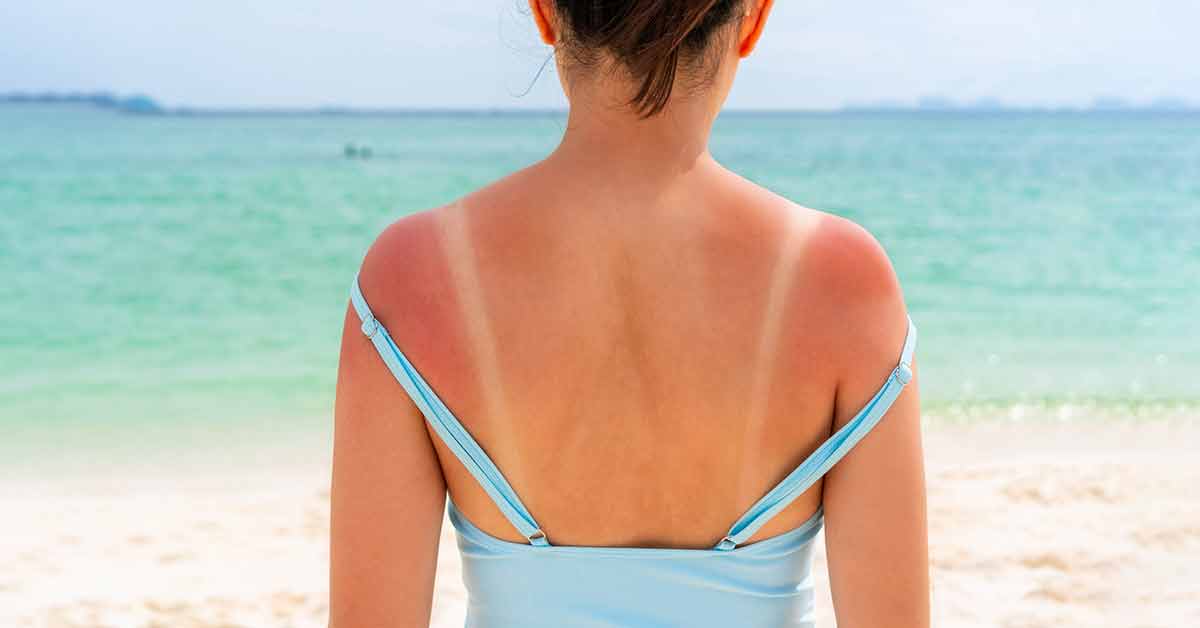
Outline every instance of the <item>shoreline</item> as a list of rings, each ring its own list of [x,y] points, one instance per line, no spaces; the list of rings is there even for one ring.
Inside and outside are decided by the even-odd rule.
[[[0,495],[19,486],[60,479],[73,484],[82,479],[115,476],[126,482],[139,483],[150,473],[154,482],[186,481],[233,469],[239,476],[249,471],[269,475],[281,468],[303,469],[319,462],[328,467],[332,451],[333,417],[307,417],[298,419],[268,418],[238,422],[222,418],[211,422],[191,420],[169,425],[140,419],[123,424],[90,423],[83,420],[9,426],[0,447]],[[1193,426],[1200,430],[1200,401],[1109,401],[1086,400],[1077,402],[1042,401],[922,402],[922,425],[925,432],[993,430],[1002,435],[1027,428],[1064,437],[1077,430],[1089,434],[1095,427],[1107,431],[1127,429],[1135,440],[1141,426],[1154,430]]]

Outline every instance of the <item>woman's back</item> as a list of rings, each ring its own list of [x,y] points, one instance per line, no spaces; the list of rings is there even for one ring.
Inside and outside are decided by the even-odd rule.
[[[872,236],[844,219],[800,207],[724,170],[707,151],[708,134],[730,84],[738,57],[753,47],[772,3],[762,0],[696,0],[681,4],[633,0],[601,9],[589,2],[533,0],[531,7],[548,44],[571,34],[556,57],[572,105],[562,142],[548,158],[446,206],[405,217],[390,225],[369,250],[353,283],[339,368],[332,496],[331,623],[340,628],[362,625],[421,625],[428,620],[442,516],[447,508],[459,535],[472,626],[811,626],[811,540],[825,525],[831,585],[840,625],[928,625],[928,586],[923,469],[912,358],[915,337],[891,263]],[[722,42],[724,59],[712,76],[682,78],[681,36],[698,56],[708,40]],[[604,62],[645,78],[633,111],[626,107],[624,73],[590,67],[602,50],[624,55]],[[691,87],[687,97],[671,97],[671,83]]]
[[[370,252],[379,268],[364,264],[364,289],[397,343],[502,470],[553,540],[568,545],[712,547],[734,520],[833,433],[837,366],[863,341],[832,334],[856,299],[880,298],[888,271],[872,239],[849,222],[792,204],[709,163],[654,205],[600,194],[555,194],[578,187],[552,164],[538,164],[452,205],[399,220]],[[443,443],[435,441],[452,498],[466,516],[492,535],[517,542],[523,539]],[[821,501],[820,482],[756,534],[754,541],[792,528],[810,516]],[[879,363],[873,373],[881,384],[894,364]],[[902,312],[887,332],[904,331]]]

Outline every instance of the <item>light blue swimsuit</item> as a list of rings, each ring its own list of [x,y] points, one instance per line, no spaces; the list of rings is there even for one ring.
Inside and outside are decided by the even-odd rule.
[[[873,428],[912,378],[910,366],[917,334],[911,318],[899,362],[869,403],[733,524],[726,536],[712,549],[689,549],[552,545],[496,466],[410,362],[367,306],[356,275],[351,290],[352,304],[362,322],[361,329],[442,440],[466,466],[511,523],[529,540],[529,544],[501,540],[474,526],[449,500],[447,512],[456,531],[463,562],[463,579],[469,594],[466,628],[665,628],[669,627],[766,628],[813,627],[812,541],[824,524],[822,506],[796,529],[746,545],[740,545],[822,476]]]

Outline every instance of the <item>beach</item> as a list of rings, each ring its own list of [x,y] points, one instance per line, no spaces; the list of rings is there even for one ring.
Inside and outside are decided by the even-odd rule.
[[[671,408],[721,417],[721,430],[694,419],[684,431],[720,436],[742,420],[752,425],[715,446],[751,460],[755,425],[789,411],[781,403],[845,405],[847,368],[811,334],[860,335],[864,360],[877,330],[846,327],[884,299],[883,249],[918,337],[915,351],[927,480],[932,625],[939,628],[1200,628],[1200,74],[1195,69],[1200,1],[1056,3],[652,1],[364,3],[315,11],[291,4],[11,2],[0,13],[0,119],[0,628],[328,628],[333,414],[344,341],[362,336],[350,291],[369,251],[390,250],[367,299],[445,406],[470,415],[486,450],[517,406],[606,421],[605,408],[577,409],[612,395],[609,419],[649,429]],[[688,358],[689,338],[645,335],[668,326],[753,361],[692,369],[670,387],[613,363],[655,349],[655,366]],[[431,627],[464,627],[469,605],[454,527],[443,517]],[[606,443],[606,461],[644,474],[662,468],[694,489],[727,457],[711,456],[681,470],[675,451],[650,460]],[[842,530],[820,530],[814,542],[815,625],[837,625],[824,541]],[[565,430],[546,464],[515,466],[564,486],[594,488],[596,477],[556,477],[564,442],[582,444],[586,429]],[[667,392],[745,384],[748,397],[673,401]],[[459,229],[394,229],[445,215],[441,208],[464,209]],[[514,329],[500,313],[545,310],[546,328]],[[668,271],[669,292],[647,284],[642,261]],[[772,457],[806,454],[779,440],[761,443]],[[554,287],[577,285],[597,298],[562,300]],[[581,320],[605,321],[605,333],[588,338]],[[874,573],[902,578],[874,553]],[[771,375],[786,363],[800,387]],[[626,538],[661,539],[672,535],[645,529]],[[578,345],[591,353],[576,361],[561,353]],[[743,469],[742,490],[764,479]],[[900,524],[873,512],[872,526]],[[673,510],[665,520],[698,526]]]
[[[926,418],[925,435],[929,507],[933,624],[946,627],[1180,626],[1200,624],[1200,508],[1196,492],[1200,474],[1194,451],[1200,440],[1200,415],[1184,410],[1153,419],[1045,420],[1015,422],[1006,417],[964,422]],[[111,473],[88,471],[8,475],[0,483],[5,511],[0,527],[0,625],[23,627],[324,627],[327,620],[329,464],[319,437],[296,442],[290,455],[241,458],[240,466],[209,465],[194,451],[183,464],[163,456],[154,468],[113,465]],[[432,626],[442,628],[463,626],[465,599],[452,527],[445,521]],[[817,625],[835,626],[825,567],[822,535],[816,542]],[[275,444],[278,451],[289,451],[287,442]]]
[[[338,350],[352,277],[376,234],[403,215],[446,203],[545,156],[563,136],[562,112],[520,113],[433,112],[389,115],[129,115],[83,106],[12,104],[0,108],[0,322],[0,627],[324,627],[327,614],[329,448]],[[852,219],[874,234],[892,259],[921,339],[917,348],[927,451],[934,625],[947,627],[1200,626],[1200,468],[1194,453],[1200,440],[1200,334],[1196,333],[1200,275],[1199,116],[1148,112],[847,112],[722,113],[710,138],[714,157],[738,173],[801,204]],[[462,626],[465,602],[452,528],[445,522],[434,627]],[[834,625],[822,551],[817,551],[817,616],[820,626]],[[351,140],[373,148],[371,159],[347,159],[343,149]]]

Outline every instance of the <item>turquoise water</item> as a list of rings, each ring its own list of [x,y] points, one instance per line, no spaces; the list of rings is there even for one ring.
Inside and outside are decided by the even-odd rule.
[[[109,426],[255,426],[281,430],[329,423],[339,338],[349,281],[375,233],[404,213],[440,204],[540,158],[556,144],[563,120],[555,114],[497,115],[137,117],[84,108],[0,105],[0,428],[7,433],[65,427],[101,435]],[[868,227],[890,251],[921,333],[923,398],[930,409],[1008,408],[1025,405],[1137,407],[1200,402],[1200,116],[1123,114],[729,114],[717,122],[712,151],[724,164],[804,204],[847,216]],[[369,143],[375,154],[370,161],[343,159],[342,148],[349,141]]]

